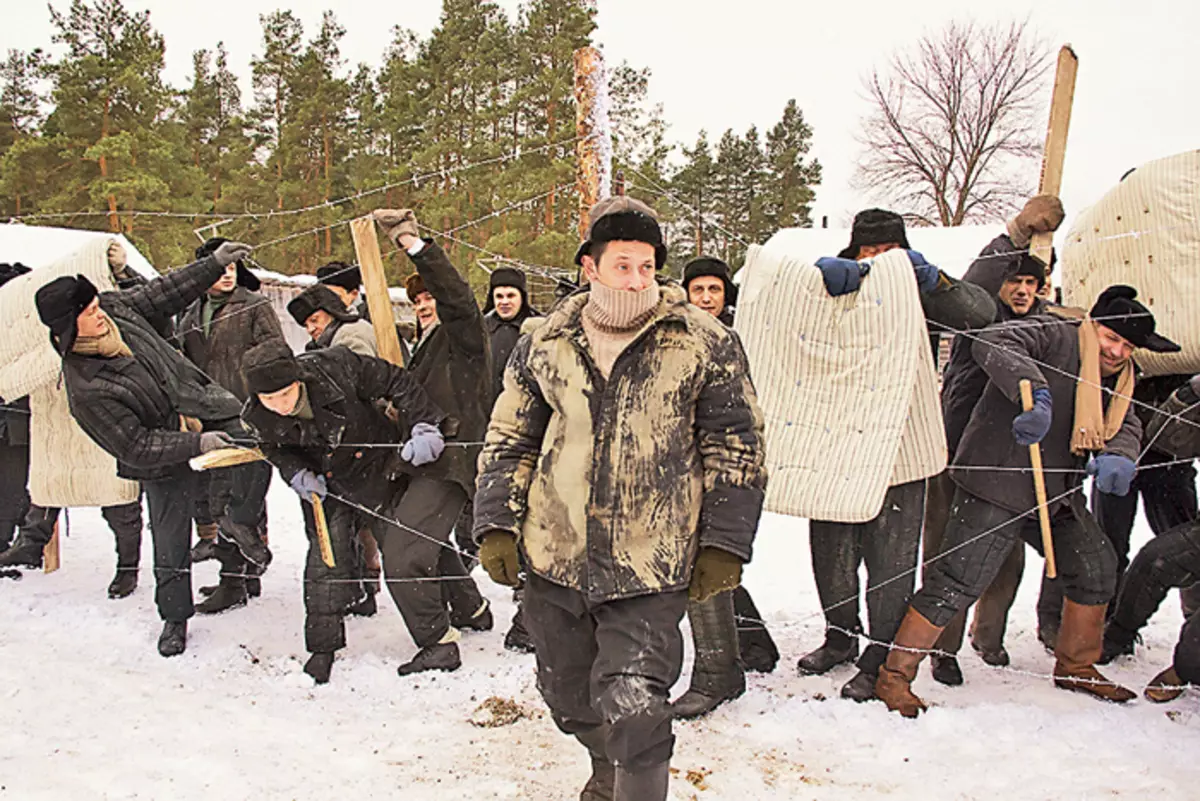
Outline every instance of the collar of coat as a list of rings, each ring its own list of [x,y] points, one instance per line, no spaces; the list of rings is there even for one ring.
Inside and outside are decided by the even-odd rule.
[[[590,292],[585,289],[571,295],[558,305],[545,319],[543,324],[538,327],[538,336],[544,340],[567,336],[574,337],[583,336],[582,312],[590,297]],[[689,324],[687,318],[688,300],[687,295],[681,287],[672,283],[660,284],[660,301],[646,322],[639,328],[639,333],[665,322],[677,322],[685,327]]]

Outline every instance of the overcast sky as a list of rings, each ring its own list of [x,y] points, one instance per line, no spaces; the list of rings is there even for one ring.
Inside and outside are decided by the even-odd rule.
[[[853,133],[866,108],[861,89],[861,78],[893,50],[979,5],[952,0],[825,2],[769,2],[757,0],[718,3],[677,0],[600,0],[597,39],[610,61],[651,67],[651,99],[664,104],[672,139],[690,143],[702,128],[715,138],[724,130],[773,125],[789,98],[795,97],[814,130],[814,153],[824,165],[824,183],[818,188],[814,220],[828,214],[832,226],[842,224],[867,201],[849,187],[858,150]],[[1069,41],[1079,55],[1080,64],[1062,194],[1070,216],[1099,197],[1131,166],[1199,146],[1200,140],[1200,71],[1195,67],[1200,7],[1194,0],[1017,0],[971,12],[982,22],[1029,18],[1036,31],[1055,47]],[[192,51],[225,41],[236,72],[248,82],[250,57],[260,47],[259,15],[282,5],[268,0],[207,0],[201,4],[171,0],[125,0],[130,9],[150,8],[152,23],[167,39],[167,76],[178,88],[187,85]],[[439,20],[441,0],[334,4],[327,0],[291,0],[290,6],[312,33],[324,8],[333,6],[347,31],[342,50],[347,62],[378,64],[396,23],[427,36]],[[48,46],[52,29],[45,3],[8,3],[0,31],[0,49]],[[515,13],[516,0],[499,0],[502,7]],[[56,0],[55,6],[66,10],[68,0]],[[1038,165],[1030,165],[1032,184]]]

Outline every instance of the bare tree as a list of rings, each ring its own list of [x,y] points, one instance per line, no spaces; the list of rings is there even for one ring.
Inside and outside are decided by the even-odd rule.
[[[1051,63],[1048,46],[1027,29],[1027,22],[982,27],[972,22],[953,22],[939,32],[924,35],[912,48],[893,55],[883,75],[876,69],[864,82],[873,109],[864,119],[859,139],[865,150],[856,170],[854,185],[892,204],[917,224],[951,226],[1005,215],[1033,192],[1028,162],[1037,159],[1042,151],[1048,102],[1047,78]]]

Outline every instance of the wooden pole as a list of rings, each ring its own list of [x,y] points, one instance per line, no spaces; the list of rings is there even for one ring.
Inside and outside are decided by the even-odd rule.
[[[312,492],[311,496],[315,525],[320,552],[323,563],[330,568],[336,567],[328,525],[321,499],[318,494]]]
[[[399,366],[403,365],[402,352],[395,326],[394,316],[374,220],[370,215],[353,220],[350,224],[351,230],[376,340],[379,357]]]
[[[59,570],[61,566],[59,527],[57,519],[53,528],[52,537],[43,548],[43,565],[44,573],[48,574]]]
[[[1038,513],[1046,565],[1046,577],[1053,579],[1057,577],[1056,564],[1048,506],[1043,467],[1039,442],[1029,446],[1030,458],[1034,476],[1035,495],[1038,503]],[[1024,379],[1019,382],[1019,390],[1024,411],[1030,411],[1034,405],[1032,387],[1029,380]]]
[[[574,90],[576,103],[577,165],[576,187],[579,206],[579,232],[581,241],[586,238],[589,210],[599,201],[609,196],[611,189],[611,169],[612,149],[608,115],[607,85],[603,57],[595,47],[585,47],[574,51]]]
[[[1064,45],[1059,52],[1039,185],[1039,194],[1059,195],[1060,191],[1078,66],[1078,57],[1069,45]],[[1053,233],[1035,233],[1030,244],[1030,254],[1045,266],[1050,264]]]

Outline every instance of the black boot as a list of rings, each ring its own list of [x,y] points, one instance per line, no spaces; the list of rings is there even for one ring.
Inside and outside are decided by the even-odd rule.
[[[246,570],[246,590],[249,598],[257,598],[261,596],[261,576],[265,569],[257,565],[248,564]]]
[[[980,646],[972,636],[971,643],[973,648],[985,664],[996,667],[1004,667],[1010,665],[1010,658],[1006,649],[1002,645],[997,650],[993,650]]]
[[[932,655],[931,660],[932,674],[935,680],[946,686],[961,686],[964,681],[963,674],[955,656]]]
[[[1097,664],[1106,665],[1121,656],[1133,656],[1135,652],[1135,645],[1140,638],[1136,633],[1131,634],[1110,619],[1106,625],[1103,637],[1102,652]]]
[[[481,605],[474,610],[469,615],[460,613],[456,614],[455,610],[451,608],[450,620],[453,627],[462,630],[467,630],[483,632],[490,631],[494,626],[494,619],[490,607],[490,602],[483,600]]]
[[[18,567],[41,568],[43,560],[43,549],[48,541],[41,541],[36,534],[22,528],[13,544],[0,555],[0,567]]]
[[[606,758],[606,727],[601,726],[575,735],[579,742],[587,748],[591,759],[592,773],[582,791],[580,797],[580,801],[613,801],[616,767]]]
[[[107,595],[109,599],[122,599],[132,594],[138,585],[138,567],[126,568],[118,566],[115,576],[107,589]]]
[[[741,696],[745,690],[745,675],[739,659],[738,638],[731,591],[719,593],[705,602],[688,602],[688,616],[691,624],[695,649],[695,661],[689,690],[671,705],[674,716],[681,719],[694,719],[709,713],[725,702]]]
[[[835,629],[827,629],[825,640],[822,646],[800,658],[798,665],[799,673],[807,675],[821,675],[838,665],[851,661],[858,657],[859,649],[857,637],[852,637]]]
[[[666,801],[669,783],[669,762],[665,761],[656,765],[636,771],[631,771],[621,767],[617,768],[616,772],[613,797],[614,801]]]
[[[427,671],[443,671],[450,672],[458,669],[461,665],[461,659],[457,642],[437,643],[421,648],[412,660],[398,667],[397,672],[400,676],[404,676]]]
[[[214,523],[203,524],[197,523],[195,527],[199,539],[196,545],[191,549],[191,562],[197,563],[218,558],[216,548],[218,532],[218,526]]]
[[[187,621],[165,621],[158,643],[158,650],[161,656],[168,657],[179,655],[186,651],[187,633]]]
[[[375,593],[368,592],[364,598],[347,609],[347,613],[352,615],[364,617],[373,617],[377,612],[377,605]]]
[[[219,526],[221,533],[230,541],[235,544],[245,558],[254,564],[264,568],[269,565],[272,557],[271,553],[267,546],[263,543],[256,526],[247,526],[234,522],[227,514],[221,517]]]
[[[1054,653],[1056,649],[1063,607],[1063,593],[1061,581],[1043,576],[1042,585],[1037,604],[1037,635],[1039,640],[1049,652]]]
[[[216,547],[221,569],[219,582],[214,592],[209,595],[206,600],[196,605],[196,612],[200,614],[215,614],[246,605],[248,599],[245,575],[247,565],[238,548],[229,542],[221,541]]]
[[[779,650],[764,623],[761,615],[748,592],[742,585],[735,589],[733,594],[735,617],[737,623],[739,647],[742,663],[746,671],[765,673],[773,672],[780,658]]]
[[[840,694],[842,698],[862,703],[872,700],[876,698],[875,690],[878,674],[860,669],[851,680],[842,687]]]
[[[314,679],[314,683],[319,685],[328,683],[330,678],[332,666],[335,656],[333,652],[321,652],[317,653],[313,653],[304,665],[303,671]]]
[[[114,533],[117,561],[116,574],[107,591],[109,599],[119,599],[129,596],[137,588],[142,537],[141,505],[131,504],[114,507],[105,507],[104,515]]]
[[[516,610],[509,629],[505,635],[504,646],[507,650],[523,653],[535,653],[535,647],[532,639],[523,622],[522,591],[518,590],[513,593],[516,604]]]

